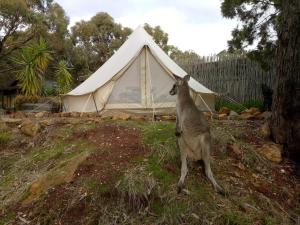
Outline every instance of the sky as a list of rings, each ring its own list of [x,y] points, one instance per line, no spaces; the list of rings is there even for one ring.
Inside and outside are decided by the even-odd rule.
[[[222,0],[54,0],[63,7],[67,15],[70,19],[71,26],[77,22],[83,20],[88,20],[98,12],[106,12],[112,16],[116,22],[133,29],[145,23],[155,26],[160,25],[163,31],[168,33],[169,37],[169,44],[173,45],[184,51],[187,50],[192,50],[202,56],[206,56],[218,53],[227,48],[227,42],[231,37],[231,32],[237,25],[237,21],[226,19],[222,17],[220,9]]]

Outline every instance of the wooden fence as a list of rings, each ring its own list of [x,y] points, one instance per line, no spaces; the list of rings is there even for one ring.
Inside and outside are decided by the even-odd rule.
[[[270,69],[267,71],[262,70],[260,66],[257,62],[251,60],[244,56],[229,55],[224,57],[215,56],[203,57],[199,59],[194,59],[182,60],[177,62],[185,71],[202,84],[212,90],[222,95],[226,95],[239,102],[243,102],[251,100],[262,100],[263,98],[261,87],[262,84],[265,84],[274,90],[275,84],[275,67],[274,63],[270,64]]]

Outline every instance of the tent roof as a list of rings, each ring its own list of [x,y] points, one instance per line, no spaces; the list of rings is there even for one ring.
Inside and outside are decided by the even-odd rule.
[[[153,40],[151,36],[145,31],[143,27],[139,26],[129,37],[124,43],[114,54],[110,59],[106,62],[85,81],[66,95],[82,95],[94,92],[100,87],[106,83],[129,63],[138,55],[144,46],[148,46],[151,52],[158,61],[174,75],[179,77],[183,77],[188,74],[174,62]],[[192,77],[189,82],[190,87],[196,92],[205,93],[209,93],[213,94],[214,92],[205,87],[195,80]]]

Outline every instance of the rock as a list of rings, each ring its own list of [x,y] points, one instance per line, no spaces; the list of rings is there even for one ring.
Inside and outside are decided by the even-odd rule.
[[[240,118],[244,119],[245,120],[250,120],[255,118],[256,117],[252,114],[248,112],[244,112],[240,114]]]
[[[270,161],[277,163],[280,163],[282,160],[282,146],[274,143],[267,143],[269,144],[264,144],[260,149],[259,147],[258,152],[263,156]]]
[[[261,112],[254,112],[253,115],[255,119],[258,119],[261,114]]]
[[[5,123],[9,125],[10,124],[14,125],[18,125],[22,123],[22,119],[11,118],[5,117],[1,117],[1,118],[0,120]]]
[[[125,113],[119,113],[113,116],[113,120],[129,120],[131,116],[129,114]]]
[[[238,113],[232,110],[231,110],[229,114],[228,119],[233,120],[239,119],[240,118]]]
[[[227,144],[227,148],[231,153],[232,151],[235,155],[240,156],[242,155],[242,153],[240,145],[241,144],[235,143],[232,144],[230,143]]]
[[[260,127],[259,131],[262,137],[267,138],[269,138],[271,134],[271,132],[270,127],[268,122],[266,122]]]
[[[267,120],[271,118],[272,114],[270,111],[266,111],[257,116],[257,118],[263,120]]]
[[[54,124],[54,121],[51,119],[45,119],[40,121],[41,126],[49,126]]]
[[[231,110],[229,114],[229,116],[237,116],[240,115],[236,112],[232,110]]]
[[[33,120],[28,119],[24,121],[20,126],[21,132],[25,134],[26,135],[33,137],[37,135],[37,134],[40,130],[41,126],[40,125],[37,121],[33,121]]]
[[[71,112],[70,115],[72,117],[79,117],[80,116],[80,112]]]
[[[227,114],[219,114],[218,117],[219,120],[226,120],[227,118]]]
[[[218,113],[220,114],[224,114],[228,115],[230,113],[230,109],[226,107],[222,107],[220,108]]]
[[[41,118],[47,116],[48,112],[44,111],[40,112],[39,112],[35,114],[36,119],[37,118]]]
[[[252,107],[248,109],[243,111],[243,112],[247,113],[254,114],[258,112],[260,112],[260,110],[259,109],[255,107]]]
[[[204,117],[208,120],[212,118],[212,114],[209,112],[203,112]]]
[[[70,117],[71,115],[71,113],[69,112],[62,112],[61,115],[61,117]]]

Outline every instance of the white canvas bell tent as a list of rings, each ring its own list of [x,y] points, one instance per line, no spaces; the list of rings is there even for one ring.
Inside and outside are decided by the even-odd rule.
[[[139,111],[155,110],[157,112],[169,111],[176,106],[176,96],[171,96],[169,92],[173,85],[176,77],[183,77],[188,74],[182,69],[155,43],[150,35],[145,31],[143,27],[139,26],[129,37],[113,56],[85,81],[67,94],[62,96],[64,111],[71,112],[99,112],[103,110],[116,109]],[[196,104],[201,110],[208,111],[214,109],[215,97],[215,93],[205,87],[198,82],[191,78],[189,82],[191,89],[191,94]]]

